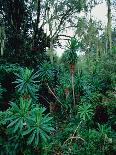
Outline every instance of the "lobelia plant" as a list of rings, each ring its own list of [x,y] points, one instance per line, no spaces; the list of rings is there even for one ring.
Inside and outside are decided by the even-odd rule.
[[[22,135],[24,136],[28,135],[27,144],[32,144],[36,147],[41,143],[46,143],[47,141],[50,137],[50,133],[55,130],[54,129],[52,126],[52,121],[51,123],[52,117],[49,116],[49,114],[45,115],[44,114],[44,113],[46,109],[46,108],[41,107],[37,106],[32,110],[31,111],[30,116],[28,121],[29,125],[29,127],[24,131],[23,131]]]
[[[52,64],[46,61],[43,63],[42,63],[40,67],[38,65],[39,69],[39,78],[42,80],[40,81],[46,83],[44,84],[51,83],[52,82],[54,74],[53,69],[53,68]]]
[[[86,103],[82,103],[84,104],[79,105],[78,109],[78,113],[80,117],[80,119],[82,119],[84,121],[90,120],[93,115],[93,110],[91,104]]]
[[[15,73],[15,74],[17,77],[16,81],[12,83],[18,84],[17,85],[16,88],[17,90],[21,95],[24,99],[32,97],[31,98],[37,99],[36,98],[36,92],[37,92],[39,88],[38,83],[39,83],[38,78],[39,75],[38,72],[34,73],[34,70],[29,70],[28,68],[22,69],[24,68],[21,68],[19,73]]]
[[[8,126],[6,127],[11,128],[12,128],[12,130],[14,133],[18,131],[19,133],[19,131],[21,132],[25,127],[28,123],[29,114],[31,109],[31,100],[20,98],[20,100],[19,105],[13,102],[10,103],[11,107],[12,108],[8,109],[8,118],[5,120],[8,122]]]
[[[65,63],[69,65],[69,69],[71,74],[72,82],[72,87],[73,97],[74,105],[73,105],[75,108],[75,99],[74,84],[74,73],[75,65],[77,61],[77,53],[76,53],[80,45],[79,44],[76,38],[74,37],[72,37],[70,41],[68,43],[67,50],[65,50],[63,55],[62,59],[64,62]]]
[[[7,114],[5,121],[7,125],[7,129],[12,136],[13,136],[12,138],[19,135],[21,139],[25,139],[25,142],[29,145],[33,146],[33,148],[37,148],[38,149],[43,146],[44,142],[45,144],[47,143],[49,138],[50,138],[50,133],[55,130],[54,129],[52,126],[52,117],[49,116],[49,114],[45,115],[44,113],[46,109],[47,108],[41,107],[38,105],[36,106],[32,104],[32,100],[20,98],[20,102],[19,104],[12,102],[11,104],[11,108],[8,109]],[[0,115],[2,118],[3,113],[0,113],[2,115]]]
[[[111,129],[111,127],[105,124],[101,125],[102,124],[98,124],[98,130],[97,128],[100,137],[99,141],[100,145],[101,148],[100,148],[103,153],[107,150],[108,150],[108,147],[113,144],[112,141],[113,143],[112,138],[114,134]]]
[[[108,126],[104,124],[105,125],[100,125],[98,122],[98,129],[100,136],[105,138],[105,136],[109,136],[111,133],[111,127],[108,127]]]
[[[74,71],[75,65],[77,61],[77,53],[76,53],[80,46],[79,43],[75,37],[72,37],[71,40],[69,40],[67,47],[67,49],[65,50],[62,58],[65,63],[69,65],[70,73],[73,74],[74,74]]]

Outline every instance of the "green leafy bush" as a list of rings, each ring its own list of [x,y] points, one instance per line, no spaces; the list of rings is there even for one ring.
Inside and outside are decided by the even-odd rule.
[[[78,113],[80,117],[80,119],[84,120],[82,121],[90,120],[93,115],[93,110],[91,104],[85,103],[81,104],[83,105],[79,105],[78,109]]]
[[[42,83],[43,82],[51,82],[52,81],[54,76],[53,67],[51,63],[50,62],[46,62],[45,60],[45,62],[41,64],[42,65],[37,67],[39,67],[38,71],[39,69],[38,73],[39,71],[39,77]]]
[[[44,116],[43,113],[45,112],[45,108],[43,108],[35,107],[30,113],[30,118],[29,116],[28,123],[29,127],[22,133],[23,136],[28,135],[28,139],[27,142],[29,144],[33,144],[34,146],[38,146],[40,142],[41,143],[46,143],[49,138],[50,138],[50,135],[49,135],[53,130],[54,132],[54,130],[51,124],[52,117],[48,116],[50,115],[48,114]]]
[[[72,39],[71,37],[71,41],[70,39],[67,46],[67,51],[66,49],[62,57],[62,61],[66,63],[67,64],[75,64],[77,61],[77,53],[76,53],[79,47],[79,44],[77,40],[75,40],[77,39],[73,37]]]
[[[21,95],[22,96],[26,97],[27,94],[27,97],[30,96],[33,98],[36,96],[36,93],[39,89],[38,82],[39,84],[38,78],[39,74],[38,76],[38,72],[34,73],[34,70],[30,70],[27,68],[25,69],[21,68],[19,73],[15,73],[15,74],[17,77],[16,81],[12,83],[18,84],[17,85],[16,88],[17,90]]]

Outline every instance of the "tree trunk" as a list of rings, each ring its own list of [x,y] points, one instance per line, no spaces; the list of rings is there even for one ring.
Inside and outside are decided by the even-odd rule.
[[[111,31],[112,33],[111,22],[112,18],[111,17],[111,0],[107,0],[107,5],[108,9],[107,16],[108,20],[107,25],[107,35],[108,45],[108,49],[111,54],[112,46],[112,42]]]
[[[51,18],[50,11],[50,7],[51,7],[47,1],[47,17],[49,30],[50,42],[50,48],[48,52],[50,57],[51,62],[53,65],[53,49],[54,51],[53,46],[53,41],[52,34],[53,36],[52,32],[53,28],[52,27],[52,21],[49,19]]]
[[[2,26],[0,26],[0,52],[2,57],[4,53],[5,41],[5,28]]]
[[[40,20],[40,16],[41,6],[40,2],[41,4],[41,0],[37,0],[37,15],[36,13],[37,17],[37,18],[35,22],[34,33],[34,37],[33,44],[35,48],[36,46],[37,42],[36,44],[37,41],[38,29],[39,31],[38,27]]]

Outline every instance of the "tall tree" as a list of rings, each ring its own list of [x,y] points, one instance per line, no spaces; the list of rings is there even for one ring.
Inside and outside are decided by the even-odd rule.
[[[6,38],[5,47],[5,51],[3,56],[8,62],[13,63],[21,63],[19,64],[33,67],[31,66],[36,66],[42,61],[46,59],[48,59],[46,53],[46,49],[47,45],[49,48],[49,40],[41,26],[39,28],[41,9],[41,5],[40,0],[35,1],[19,0],[0,0],[0,14],[2,14],[2,18],[4,19],[5,27]],[[13,59],[11,58],[14,57]]]
[[[60,45],[60,40],[65,40],[70,39],[70,35],[67,35],[68,30],[74,28],[76,23],[78,19],[78,16],[82,10],[86,9],[86,1],[84,0],[61,0],[63,1],[55,0],[50,0],[52,1],[47,0],[43,5],[46,8],[44,12],[47,12],[45,13],[44,14],[45,18],[43,18],[43,22],[42,25],[46,30],[49,35],[50,35],[50,39],[53,45]]]
[[[107,15],[107,20],[108,18],[107,27],[107,41],[108,45],[108,49],[111,53],[112,47],[112,37],[111,36],[112,32],[112,28],[111,21],[112,23],[111,10],[111,0],[106,0],[107,4],[107,10],[108,8]]]

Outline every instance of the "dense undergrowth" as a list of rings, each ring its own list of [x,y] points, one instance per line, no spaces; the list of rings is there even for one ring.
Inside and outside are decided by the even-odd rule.
[[[34,69],[21,66],[17,64],[8,64],[10,63],[1,64],[0,69],[0,134],[0,155],[34,155],[38,154],[45,155],[93,155],[114,155],[116,152],[116,87],[116,62],[115,64],[116,56],[115,52],[104,54],[100,57],[96,57],[94,54],[90,54],[77,58],[76,51],[78,43],[73,37],[68,48],[63,54],[62,58],[52,63],[48,61],[43,62]]]
[[[0,0],[0,155],[116,155],[116,45],[115,12],[116,5],[115,0]],[[103,26],[101,22],[93,18],[93,10],[96,6],[104,9],[103,4],[107,11],[107,23]],[[56,55],[55,50],[61,53],[63,48],[65,50],[61,58]]]

